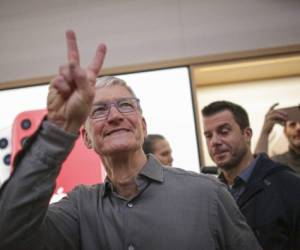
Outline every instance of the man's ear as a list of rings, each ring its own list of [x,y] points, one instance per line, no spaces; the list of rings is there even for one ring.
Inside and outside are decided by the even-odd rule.
[[[251,141],[253,133],[251,128],[249,127],[248,127],[244,129],[244,134],[246,139],[248,143],[251,143]]]
[[[85,145],[88,149],[92,149],[92,142],[88,134],[88,133],[85,128],[83,128],[81,134]]]
[[[147,125],[146,121],[144,117],[142,117],[142,124],[144,136],[144,140],[147,136]]]

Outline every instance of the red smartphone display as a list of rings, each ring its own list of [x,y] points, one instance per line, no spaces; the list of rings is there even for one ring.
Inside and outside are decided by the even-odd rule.
[[[11,161],[11,158],[12,144],[11,140],[12,126],[1,129],[0,130],[0,187],[1,187],[5,180],[9,177],[11,169],[10,165]]]
[[[59,198],[63,197],[65,193],[71,191],[77,184],[87,184],[89,185],[103,182],[105,176],[105,172],[100,157],[92,150],[87,149],[80,135],[76,142],[74,147],[62,166],[61,171],[57,179],[55,192],[54,194],[53,201],[59,200],[55,196],[56,194]],[[20,149],[21,150],[27,138],[34,134],[39,127],[46,114],[46,110],[34,110],[30,111],[26,111],[19,114],[14,120],[12,134],[12,159]]]

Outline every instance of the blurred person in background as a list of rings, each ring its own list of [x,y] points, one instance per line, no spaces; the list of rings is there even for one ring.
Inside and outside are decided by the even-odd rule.
[[[162,164],[166,166],[172,166],[173,159],[172,154],[172,150],[169,143],[165,138],[165,137],[159,134],[149,134],[145,139],[143,146],[143,151],[144,149],[145,154],[153,154],[161,163]]]
[[[256,154],[260,153],[264,153],[268,154],[269,148],[269,136],[272,131],[275,124],[279,124],[283,126],[283,132],[287,139],[288,143],[288,151],[281,154],[274,155],[270,158],[273,160],[281,163],[287,165],[292,168],[296,171],[299,176],[300,174],[300,122],[298,121],[289,120],[287,114],[284,110],[276,109],[274,108],[279,104],[275,102],[275,104],[271,106],[268,112],[266,113],[264,122],[255,150]]]

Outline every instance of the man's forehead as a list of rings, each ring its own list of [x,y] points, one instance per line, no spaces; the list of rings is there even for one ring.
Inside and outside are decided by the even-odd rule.
[[[123,86],[117,85],[113,85],[115,86],[105,86],[107,87],[96,88],[96,91],[94,99],[94,103],[97,102],[103,102],[116,100],[122,98],[132,98],[133,96],[127,88]]]
[[[222,124],[228,123],[229,124],[236,121],[235,120],[233,114],[229,111],[228,110],[224,110],[208,116],[204,116],[203,118],[204,120],[204,125],[207,126],[218,126]]]

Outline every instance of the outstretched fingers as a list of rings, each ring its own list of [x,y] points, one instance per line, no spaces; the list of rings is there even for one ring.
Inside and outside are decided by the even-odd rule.
[[[96,78],[100,72],[101,69],[103,64],[107,49],[106,48],[105,44],[99,44],[96,51],[95,55],[89,66],[88,65],[88,70],[92,72],[95,76]]]
[[[66,33],[67,51],[68,63],[71,64],[79,65],[80,64],[80,60],[79,51],[78,49],[76,35],[74,31],[72,30],[67,30]]]
[[[66,66],[60,69],[60,75],[64,77],[65,81],[69,84],[70,88],[73,89],[73,87],[82,93],[82,95],[89,99],[93,96],[94,86],[96,81],[96,77],[97,77],[102,67],[104,60],[106,52],[106,46],[103,44],[99,44],[96,51],[95,55],[87,69],[85,70],[80,67],[80,57],[78,48],[77,44],[76,33],[72,30],[66,31],[67,48],[68,62]]]

